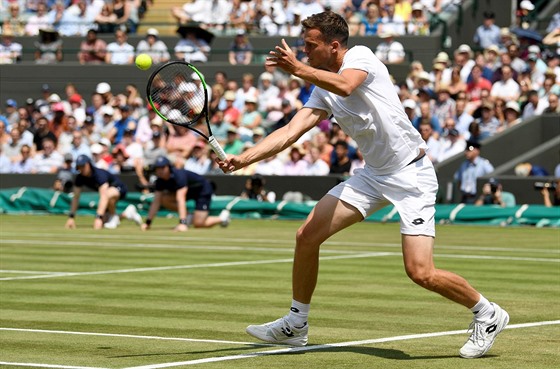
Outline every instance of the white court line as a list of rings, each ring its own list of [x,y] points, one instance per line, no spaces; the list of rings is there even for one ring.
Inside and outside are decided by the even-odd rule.
[[[209,363],[215,362],[237,360],[270,355],[288,353],[286,354],[341,347],[356,346],[398,341],[465,334],[466,330],[460,330],[417,334],[405,335],[374,339],[355,341],[351,341],[329,344],[308,346],[304,347],[290,347],[265,351],[261,351],[244,354],[226,356],[158,364],[154,364],[124,368],[127,369],[155,369]],[[146,336],[119,334],[111,334],[88,332],[56,331],[52,330],[21,329],[17,328],[0,328],[0,330],[9,331],[79,335],[105,336],[129,338],[182,341],[235,344],[258,346],[278,346],[276,345],[245,342],[212,340],[205,340],[167,337],[153,336]],[[3,365],[37,367],[71,369],[105,369],[103,368],[87,367],[30,363],[22,363],[0,362]],[[504,329],[517,329],[560,324],[560,320],[554,321],[547,321],[509,325]]]
[[[48,368],[69,369],[108,369],[106,368],[93,367],[75,366],[60,365],[52,364],[29,363],[7,362],[0,362],[0,365],[13,366],[33,367]]]
[[[176,341],[195,342],[210,343],[225,344],[244,345],[270,347],[276,347],[280,345],[268,343],[245,342],[237,341],[217,340],[205,339],[199,339],[175,337],[152,336],[142,335],[120,334],[89,332],[67,331],[53,330],[31,329],[17,328],[1,327],[0,331],[25,332],[53,334],[81,335],[88,336],[114,337],[123,338],[145,339],[150,340],[161,340]]]
[[[465,330],[455,330],[457,331],[436,332],[432,333],[416,334],[374,339],[358,341],[353,341],[330,344],[318,345],[302,347],[294,347],[255,352],[243,354],[192,360],[186,361],[157,364],[153,364],[126,368],[124,369],[156,369],[180,366],[192,365],[224,361],[237,360],[269,355],[291,353],[297,353],[316,350],[320,350],[341,347],[356,346],[398,341],[454,335],[465,334]],[[560,324],[560,320],[554,321],[547,321],[531,323],[526,323],[507,326],[505,329],[513,329],[534,327],[539,326]]]
[[[281,244],[294,245],[294,240],[254,239],[232,238],[186,237],[162,236],[151,236],[150,239],[156,241],[167,241],[190,242],[195,241],[229,243],[244,243]],[[451,245],[439,244],[436,239],[436,249],[468,250],[485,251],[522,252],[560,254],[560,248],[554,249],[522,248],[510,248],[484,247],[464,245]],[[323,243],[323,245],[328,246],[334,245],[339,246],[374,247],[390,247],[401,248],[401,243],[359,242],[348,242],[331,240]],[[34,238],[44,239],[46,237],[67,238],[77,238],[72,234],[50,233],[42,233],[39,235],[25,235],[26,240]],[[101,235],[96,235],[80,234],[80,239],[109,239],[122,240],[122,235],[111,235],[107,234]],[[127,240],[140,240],[145,241],[145,236],[126,235]],[[13,232],[0,232],[4,237],[9,236],[22,236],[21,233]]]
[[[53,278],[79,276],[112,274],[127,273],[133,273],[150,271],[159,271],[185,269],[210,268],[229,266],[255,265],[262,264],[285,263],[289,263],[293,262],[293,258],[288,259],[259,260],[255,261],[244,261],[202,264],[168,266],[160,267],[133,268],[129,269],[112,270],[85,272],[71,272],[58,274],[38,275],[15,277],[8,277],[0,278],[0,281],[31,279],[36,279]],[[321,257],[320,260],[330,260],[347,259],[372,257],[394,255],[400,255],[400,253],[376,252],[378,253],[370,253],[346,255],[330,256]]]
[[[223,251],[257,251],[283,253],[293,253],[294,248],[280,248],[258,247],[224,246],[200,245],[180,245],[149,243],[133,243],[135,244],[114,242],[108,243],[103,243],[92,241],[57,241],[55,246],[69,246],[73,247],[78,246],[82,246],[106,248],[121,248],[172,249],[214,250]],[[341,254],[363,253],[365,250],[330,250],[321,250],[322,253]],[[20,244],[29,245],[29,240],[23,240],[3,239],[2,244]],[[36,244],[42,244],[37,242],[33,242]],[[43,244],[49,244],[51,243],[41,243]]]
[[[18,270],[0,270],[0,273],[22,274],[51,274],[55,275],[62,274],[65,272],[54,272],[40,271],[36,271]]]
[[[6,277],[0,278],[0,281],[53,278],[92,275],[117,274],[171,270],[221,267],[232,266],[284,263],[292,262],[294,259],[280,259],[268,260],[248,261],[228,262],[204,264],[155,267],[138,268],[85,272],[45,272],[51,274],[14,277]],[[560,259],[535,258],[515,257],[502,257],[478,255],[433,254],[435,258],[451,258],[468,259],[491,260],[521,261],[538,262],[545,262],[560,263]],[[369,253],[346,255],[328,256],[320,257],[320,260],[331,260],[391,256],[401,256],[401,253],[393,252],[378,252],[376,253]]]

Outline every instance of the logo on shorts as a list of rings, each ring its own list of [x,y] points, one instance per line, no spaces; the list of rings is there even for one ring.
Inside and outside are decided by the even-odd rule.
[[[424,223],[425,222],[422,218],[418,218],[414,220],[413,219],[412,224],[416,225],[420,225]]]

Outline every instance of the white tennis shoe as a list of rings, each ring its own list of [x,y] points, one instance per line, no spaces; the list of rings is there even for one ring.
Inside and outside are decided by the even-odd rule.
[[[116,229],[120,224],[120,219],[119,215],[115,214],[111,216],[110,220],[104,223],[104,228],[109,229]]]
[[[308,339],[308,325],[306,322],[303,327],[297,328],[292,326],[289,322],[286,316],[275,321],[259,325],[251,325],[246,328],[246,332],[250,335],[264,341],[272,343],[283,344],[294,346],[303,346],[307,345]]]
[[[507,325],[509,321],[509,317],[508,313],[495,303],[491,303],[494,307],[495,311],[493,315],[489,320],[481,322],[474,319],[469,328],[471,334],[468,340],[460,350],[460,356],[464,358],[477,358],[482,356],[490,350],[497,336]]]
[[[231,220],[231,215],[229,210],[225,209],[223,210],[222,210],[219,216],[219,217],[221,221],[221,225],[222,227],[226,227],[230,224]]]
[[[137,225],[141,225],[142,223],[142,218],[134,205],[130,204],[125,209],[122,214],[124,218],[134,221]]]

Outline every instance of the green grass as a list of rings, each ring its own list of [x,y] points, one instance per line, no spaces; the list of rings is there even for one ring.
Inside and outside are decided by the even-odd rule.
[[[151,232],[142,232],[130,222],[125,222],[116,230],[95,232],[91,228],[92,218],[78,217],[78,230],[64,230],[65,218],[56,216],[2,216],[0,221],[0,362],[58,366],[120,368],[209,359],[194,366],[204,368],[354,368],[560,368],[560,324],[509,329],[501,334],[487,357],[473,361],[458,358],[458,350],[467,338],[466,329],[472,317],[469,311],[415,285],[406,277],[402,265],[398,224],[358,224],[335,236],[323,246],[319,280],[310,314],[310,346],[304,350],[248,357],[237,356],[280,349],[286,347],[261,345],[243,332],[247,325],[273,320],[286,313],[291,299],[291,264],[294,235],[301,222],[258,220],[235,220],[228,229],[194,230],[179,235],[170,231],[176,221],[158,218]],[[447,225],[438,227],[435,254],[436,266],[462,274],[486,296],[509,310],[512,325],[560,320],[560,233],[559,229],[511,228]],[[375,342],[384,338],[461,330],[466,333]],[[367,340],[372,342],[314,349],[313,346]],[[219,360],[232,355],[236,360]],[[19,365],[0,365],[14,369]]]

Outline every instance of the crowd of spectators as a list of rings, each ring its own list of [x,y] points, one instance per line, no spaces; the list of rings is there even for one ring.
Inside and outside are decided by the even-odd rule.
[[[142,188],[148,188],[150,181],[149,167],[157,156],[166,155],[177,166],[202,174],[221,174],[214,162],[214,154],[205,141],[190,130],[168,124],[154,113],[134,85],[128,85],[124,91],[114,91],[109,82],[100,82],[94,91],[79,91],[79,87],[69,83],[61,97],[44,84],[41,93],[21,103],[9,98],[0,111],[0,160],[2,173],[56,173],[67,167],[81,154],[89,155],[95,164],[114,173],[135,172]],[[508,28],[498,29],[498,38],[494,31],[485,34],[485,29],[493,29],[494,14],[486,12],[484,22],[473,37],[473,47],[466,44],[460,45],[450,55],[443,51],[436,54],[431,65],[424,65],[418,61],[411,63],[410,72],[405,80],[395,82],[395,87],[410,121],[419,131],[429,147],[428,155],[434,163],[442,162],[479,144],[487,138],[498,135],[527,118],[545,113],[559,114],[558,97],[560,93],[560,61],[558,50],[542,49],[542,45],[521,43]],[[260,75],[245,74],[240,82],[228,79],[226,70],[206,77],[211,86],[210,110],[212,131],[227,153],[238,154],[275,130],[285,125],[306,102],[315,86],[266,65]],[[252,165],[236,173],[242,175],[323,175],[330,174],[349,175],[364,164],[354,143],[332,119],[324,121],[305,135],[290,149],[272,158]],[[79,55],[80,63],[131,63],[135,50],[126,41],[126,31],[118,29],[114,43],[102,46],[95,30],[86,33]],[[155,62],[166,62],[172,57],[159,39],[157,29],[150,29],[136,51],[151,52]],[[251,52],[247,48],[246,29],[236,32],[236,53]],[[345,7],[363,5],[365,20],[373,9],[371,2],[347,1]],[[229,57],[232,63],[244,64],[249,57],[232,52]],[[57,58],[57,49],[53,47],[44,53],[50,53],[49,58]],[[411,3],[411,10],[419,5],[423,1]],[[308,6],[319,1],[302,1]],[[239,7],[248,2],[232,2]],[[408,2],[395,0],[395,6]]]
[[[350,36],[377,35],[382,32],[398,35],[410,34],[415,35],[429,35],[429,23],[432,16],[443,11],[454,11],[461,0],[299,0],[257,0],[253,1],[235,0],[194,0],[186,2],[183,6],[171,9],[172,16],[180,23],[198,22],[206,27],[219,31],[229,32],[241,29],[248,32],[276,36],[299,36],[301,29],[301,20],[312,14],[328,10],[332,10],[344,16],[350,26]]]

